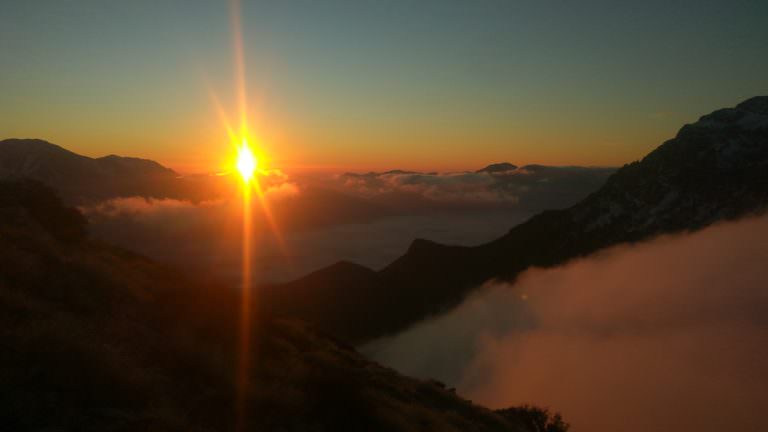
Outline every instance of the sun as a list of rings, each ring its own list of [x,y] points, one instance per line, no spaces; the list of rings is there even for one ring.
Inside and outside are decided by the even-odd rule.
[[[243,140],[242,144],[238,150],[236,166],[244,182],[249,182],[253,177],[258,165],[258,160],[248,144],[247,140]]]

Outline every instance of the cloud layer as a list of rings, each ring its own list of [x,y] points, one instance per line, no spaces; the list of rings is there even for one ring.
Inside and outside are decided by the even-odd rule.
[[[550,206],[563,207],[574,203],[599,187],[615,169],[609,168],[554,167],[530,165],[519,168],[510,165],[511,169],[470,172],[442,173],[422,173],[397,170],[380,173],[372,172],[363,174],[351,173],[344,174],[338,177],[338,186],[352,193],[371,198],[412,195],[435,203],[450,204],[471,204],[529,206]]]
[[[376,359],[409,374],[445,380],[476,401],[497,407],[534,402],[563,412],[576,431],[721,430],[763,430],[762,410],[768,405],[768,367],[768,266],[768,216],[755,219],[719,225],[695,234],[661,238],[634,247],[621,247],[553,269],[534,269],[523,274],[514,285],[490,284],[449,314],[427,321],[389,340],[379,341],[363,348]]]
[[[290,177],[276,170],[260,176],[260,184],[272,219],[266,218],[261,199],[253,199],[254,255],[254,276],[259,281],[283,281],[293,279],[341,260],[348,260],[379,269],[404,253],[415,237],[453,244],[475,245],[492,240],[545,207],[561,207],[571,204],[596,189],[610,170],[578,168],[531,167],[494,172],[431,174],[402,172]],[[120,198],[89,205],[83,208],[91,223],[91,232],[102,239],[192,271],[209,272],[235,280],[240,276],[241,210],[239,179],[233,176],[205,177],[204,182],[218,183],[216,200],[196,202],[168,199]],[[272,232],[274,226],[280,232],[278,237]]]

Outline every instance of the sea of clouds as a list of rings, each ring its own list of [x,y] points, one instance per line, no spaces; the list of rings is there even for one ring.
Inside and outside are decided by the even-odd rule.
[[[768,215],[736,222],[723,223],[695,233],[663,237],[633,246],[621,246],[553,268],[527,270],[512,284],[490,282],[449,313],[421,323],[396,336],[367,344],[362,351],[384,364],[411,375],[442,380],[477,402],[495,407],[532,403],[560,410],[576,431],[690,431],[764,430],[764,410],[768,405],[768,265]]]
[[[256,281],[286,281],[342,260],[353,261],[378,270],[404,253],[416,237],[450,244],[473,245],[493,240],[540,210],[571,205],[599,187],[613,169],[530,166],[502,172],[422,173],[398,171],[358,174],[289,176],[277,170],[260,178],[262,197],[254,196],[253,229],[255,250],[253,266]],[[113,199],[81,208],[89,219],[92,234],[107,241],[189,270],[218,275],[234,281],[239,278],[241,249],[242,203],[237,183],[223,177],[217,191],[230,191],[209,200],[193,201],[133,197]]]

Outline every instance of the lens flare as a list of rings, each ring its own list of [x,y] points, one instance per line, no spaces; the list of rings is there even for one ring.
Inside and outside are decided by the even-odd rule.
[[[250,134],[245,77],[245,64],[243,52],[243,41],[241,21],[241,0],[230,0],[230,7],[235,65],[235,79],[239,110],[239,124],[231,121],[213,90],[209,89],[209,96],[226,131],[235,154],[233,159],[228,159],[226,174],[238,172],[243,180],[242,188],[242,277],[240,309],[240,322],[237,358],[235,412],[235,432],[248,430],[249,401],[253,391],[251,379],[252,360],[256,355],[253,345],[255,319],[253,305],[256,299],[252,290],[252,260],[254,251],[252,210],[255,204],[260,209],[284,256],[288,256],[279,228],[272,213],[262,185],[262,180],[268,183],[270,174],[269,165],[270,160],[260,147],[250,147],[249,141],[260,141]],[[252,194],[257,198],[252,201]]]
[[[246,183],[250,181],[253,177],[258,165],[258,160],[245,139],[238,151],[236,166],[241,176]]]

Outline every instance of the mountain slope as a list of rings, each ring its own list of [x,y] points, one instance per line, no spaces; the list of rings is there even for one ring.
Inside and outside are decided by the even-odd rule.
[[[482,172],[491,173],[501,173],[505,172],[512,171],[518,168],[517,166],[508,162],[503,162],[499,163],[494,163],[487,166],[474,172],[479,173],[484,173]]]
[[[67,202],[78,204],[125,196],[140,196],[156,198],[197,198],[200,194],[174,171],[150,160],[112,155],[94,159],[74,153],[54,144],[42,140],[32,139],[5,139],[0,142],[0,179],[28,178],[40,181],[56,189]]]
[[[604,186],[579,203],[565,210],[546,211],[515,227],[498,240],[476,247],[447,246],[424,240],[416,240],[405,254],[382,270],[350,285],[344,267],[326,273],[322,281],[302,279],[282,285],[264,287],[263,309],[284,316],[311,317],[313,323],[352,342],[360,342],[395,332],[432,314],[438,313],[457,304],[473,289],[492,278],[512,279],[521,271],[531,266],[551,266],[611,245],[642,240],[659,234],[698,229],[720,220],[735,218],[763,210],[768,202],[768,97],[755,97],[733,108],[718,110],[681,129],[676,137],[663,144],[640,161],[625,166],[610,177]],[[356,303],[359,309],[330,317],[321,312],[336,299],[368,293],[370,297]],[[312,290],[315,297],[328,299],[313,303],[313,309],[297,308],[283,293]]]
[[[64,208],[49,189],[33,181],[0,182],[0,313],[0,422],[4,430],[25,431],[51,430],[104,431],[218,431],[235,429],[237,383],[239,294],[218,285],[186,280],[183,276],[132,253],[88,240],[84,227],[85,221],[76,211]],[[260,317],[253,321],[249,389],[244,404],[247,430],[378,431],[535,431],[540,412],[523,407],[495,412],[462,399],[438,383],[411,379],[364,359],[359,353],[297,321],[273,321]]]

